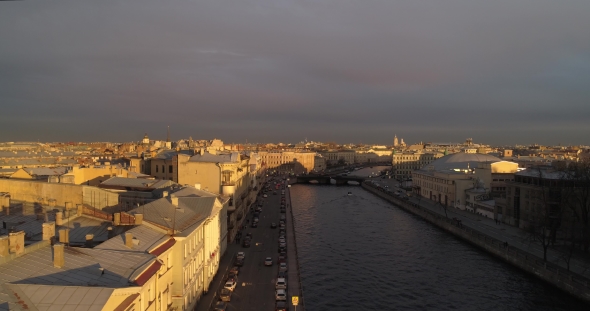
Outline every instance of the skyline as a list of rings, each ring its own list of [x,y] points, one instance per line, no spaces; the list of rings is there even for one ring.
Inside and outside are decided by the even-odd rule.
[[[247,0],[235,3],[211,1],[165,4],[152,1],[118,3],[61,1],[41,3],[27,1],[3,2],[0,16],[0,82],[0,141],[137,141],[146,133],[155,139],[165,136],[167,124],[171,126],[171,137],[218,138],[226,142],[265,141],[272,142],[310,140],[390,145],[395,134],[410,144],[428,139],[434,142],[460,142],[469,137],[486,144],[589,145],[586,135],[590,130],[590,43],[587,39],[589,2],[557,3],[546,1],[494,2],[454,0],[443,3],[404,1],[360,3],[329,0],[318,2]]]

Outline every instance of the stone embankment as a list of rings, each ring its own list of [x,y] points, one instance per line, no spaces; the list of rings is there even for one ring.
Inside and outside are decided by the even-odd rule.
[[[472,228],[453,219],[450,219],[417,203],[408,201],[382,191],[364,182],[361,186],[366,190],[407,211],[421,217],[427,221],[448,232],[472,244],[525,271],[530,273],[572,295],[586,301],[590,302],[590,281],[586,278],[578,274],[569,271],[559,266],[549,262],[545,262],[543,259],[522,250]]]

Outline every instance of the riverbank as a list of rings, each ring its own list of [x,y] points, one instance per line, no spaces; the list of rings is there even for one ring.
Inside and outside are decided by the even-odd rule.
[[[298,304],[295,310],[305,311],[303,288],[301,281],[299,260],[297,248],[297,243],[295,231],[295,220],[293,216],[290,187],[286,187],[286,202],[288,202],[288,206],[286,215],[287,221],[286,225],[287,229],[287,238],[288,272],[288,296],[290,300],[294,296],[298,297]],[[292,306],[292,300],[287,303]]]
[[[415,202],[402,199],[379,190],[364,182],[362,188],[407,211],[418,216],[444,230],[456,236],[521,269],[532,274],[570,294],[590,303],[590,288],[589,280],[579,274],[571,272],[551,262],[546,262],[541,258],[512,243],[507,244],[503,237],[505,228],[500,227],[496,228],[488,226],[484,232],[473,223],[455,220],[451,217],[447,218],[444,211],[440,206],[436,207],[426,202]]]

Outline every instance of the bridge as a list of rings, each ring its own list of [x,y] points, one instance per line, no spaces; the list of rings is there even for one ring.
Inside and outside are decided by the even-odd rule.
[[[353,181],[359,183],[359,186],[364,180],[368,179],[366,177],[356,176],[348,176],[332,175],[334,176],[326,175],[306,175],[302,176],[297,176],[296,183],[313,183],[314,180],[319,184],[331,184],[329,180],[333,179],[336,181],[336,185],[346,185],[349,181]]]

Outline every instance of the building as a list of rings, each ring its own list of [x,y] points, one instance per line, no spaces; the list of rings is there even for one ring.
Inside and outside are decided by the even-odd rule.
[[[495,203],[491,201],[493,197],[492,186],[499,192],[498,188],[503,188],[506,181],[512,179],[512,175],[518,171],[518,164],[502,160],[491,155],[461,152],[445,156],[432,162],[421,169],[413,172],[413,193],[445,206],[468,210],[490,217],[496,217]]]
[[[420,169],[426,166],[435,160],[440,158],[447,154],[436,152],[428,152],[420,151],[414,152],[410,151],[398,152],[394,150],[391,158],[392,164],[392,169],[394,178],[398,180],[406,180],[412,178],[412,172]]]
[[[258,153],[263,163],[265,163],[266,169],[271,171],[275,170],[282,173],[288,173],[301,174],[311,172],[315,167],[315,160],[316,152],[295,152],[289,151],[271,152],[262,151]]]

